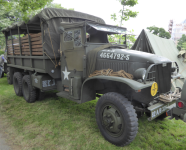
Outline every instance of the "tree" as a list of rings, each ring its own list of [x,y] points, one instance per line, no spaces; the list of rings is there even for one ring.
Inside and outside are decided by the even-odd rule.
[[[184,47],[186,40],[186,35],[183,34],[181,38],[178,40],[177,49],[180,50],[183,48],[185,48],[186,49],[185,45]]]
[[[137,16],[138,12],[135,12],[129,9],[128,8],[128,7],[132,7],[136,5],[137,3],[138,5],[138,0],[117,0],[121,3],[122,7],[122,10],[121,8],[119,12],[123,15],[120,16],[120,28],[123,24],[122,25],[123,20],[125,21],[127,21],[131,18],[135,18]],[[111,19],[114,19],[112,20],[117,21],[117,17],[115,13],[111,15]],[[126,9],[123,7],[127,7]]]
[[[51,3],[54,0],[26,0],[28,1],[22,0],[0,0],[3,2],[0,2],[0,40],[0,45],[1,49],[4,49],[5,43],[5,39],[3,33],[1,32],[2,30],[3,29],[11,25],[12,23],[17,22],[23,21],[27,22],[30,17],[38,13],[44,8],[50,7],[55,8],[61,8],[66,9],[62,7],[61,4]],[[72,7],[71,10],[73,10]]]
[[[129,9],[128,8],[128,7],[132,7],[136,5],[137,3],[138,5],[138,0],[118,0],[122,6],[122,9],[120,9],[119,13],[121,13],[119,21],[120,27],[123,25],[123,21],[127,21],[131,18],[135,18],[139,12],[133,11]],[[121,35],[113,35],[108,37],[109,38],[109,42],[115,42],[120,44],[124,42],[125,41],[125,37]],[[127,35],[127,42],[128,40],[127,45],[129,48],[133,45],[131,44],[134,43],[136,39],[135,38],[133,35]],[[111,15],[111,19],[112,19],[116,22],[118,19],[116,14],[115,13]],[[133,32],[133,31],[134,30],[130,31]]]
[[[2,29],[3,29],[15,22],[20,21],[22,21],[21,16],[21,14],[16,8],[18,4],[17,2],[11,2],[11,8],[9,11],[4,5],[0,5],[0,11],[1,9],[0,14],[0,43],[1,49],[4,48],[5,44],[5,38],[2,32],[1,33]]]
[[[46,7],[51,8],[55,8],[68,9],[63,7],[62,8],[61,4],[55,3],[50,3],[46,5],[45,8],[48,8]],[[68,10],[75,10],[73,8],[69,8]]]
[[[115,35],[110,35],[109,34],[108,39],[110,43],[124,43],[125,39],[125,36],[120,34],[113,34]],[[134,35],[127,35],[127,40],[126,38],[127,43],[127,47],[130,48],[131,48],[133,44],[134,44],[136,40]],[[133,30],[129,32],[133,33],[135,31]],[[119,40],[120,38],[120,42]]]
[[[186,50],[186,43],[185,41],[182,45],[182,49]]]
[[[49,4],[54,0],[3,0],[2,5],[8,10],[12,10],[12,7],[14,3],[18,3],[20,5],[16,5],[16,10],[18,10],[22,15],[22,17],[24,21],[28,21],[30,15],[37,11],[38,10],[42,8],[48,4]]]
[[[147,27],[148,30],[153,34],[158,36],[162,38],[170,39],[171,36],[169,32],[165,31],[165,29],[163,28],[159,28],[155,26],[150,26],[152,27]]]

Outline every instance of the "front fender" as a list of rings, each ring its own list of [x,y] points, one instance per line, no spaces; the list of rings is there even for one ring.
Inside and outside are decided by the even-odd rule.
[[[99,79],[108,80],[120,82],[124,83],[131,87],[132,89],[137,91],[138,90],[146,88],[151,86],[152,84],[152,82],[150,83],[145,84],[137,82],[137,81],[126,78],[119,77],[109,76],[93,76],[95,77],[88,78],[84,81],[83,85],[88,81],[94,79]]]
[[[94,79],[105,80],[115,81],[118,82],[123,83],[127,85],[132,88],[132,89],[136,91],[149,87],[154,83],[150,82],[152,83],[145,83],[147,84],[140,83],[134,80],[129,79],[120,77],[108,76],[93,76],[95,77],[88,78],[84,81],[82,86],[81,93],[81,103],[83,103],[87,101],[92,100],[96,98],[96,94],[94,90],[93,91],[91,85],[91,81],[94,81]]]

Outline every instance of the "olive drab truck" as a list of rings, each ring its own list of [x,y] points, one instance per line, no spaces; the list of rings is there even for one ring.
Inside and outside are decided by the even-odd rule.
[[[186,97],[185,93],[180,95],[179,91],[171,92],[171,75],[179,69],[172,66],[172,62],[166,58],[152,54],[133,50],[128,50],[126,44],[121,45],[109,43],[107,36],[114,34],[122,34],[126,35],[126,28],[108,25],[100,18],[90,15],[74,11],[68,10],[50,8],[46,8],[27,22],[16,23],[3,30],[6,39],[7,55],[7,64],[8,68],[7,79],[9,84],[13,84],[15,92],[17,96],[23,96],[28,103],[32,103],[39,99],[41,94],[47,91],[54,90],[58,91],[57,95],[81,104],[93,100],[99,96],[95,111],[97,124],[101,133],[106,140],[118,146],[125,146],[134,140],[138,130],[138,118],[144,114],[149,115],[148,120],[150,121],[156,118],[163,118],[169,115],[173,118],[180,119],[186,121]],[[186,90],[186,83],[185,83],[182,90]],[[173,99],[167,99],[170,95]]]

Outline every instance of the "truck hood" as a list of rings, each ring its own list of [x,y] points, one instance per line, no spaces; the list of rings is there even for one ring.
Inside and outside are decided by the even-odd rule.
[[[156,64],[165,63],[171,63],[172,61],[164,57],[149,53],[132,50],[122,49],[105,49],[98,52],[97,57],[99,59],[105,59],[127,61],[133,62],[148,63]]]

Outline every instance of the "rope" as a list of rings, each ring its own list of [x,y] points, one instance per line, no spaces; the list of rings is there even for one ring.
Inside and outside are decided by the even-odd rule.
[[[50,59],[56,68],[56,65],[51,58],[46,52],[44,52]]]
[[[55,59],[56,64],[55,65],[55,69],[58,65],[55,54],[52,42],[50,34],[49,27],[48,30],[49,34],[52,47]]]
[[[124,70],[116,71],[118,72],[113,72],[113,70],[111,69],[105,69],[101,70],[97,70],[93,72],[93,73],[88,76],[90,77],[102,75],[105,76],[110,76],[121,77],[131,79],[133,79],[133,75],[125,72]]]
[[[178,100],[176,99],[181,98],[181,92],[179,92],[179,88],[176,88],[174,92],[175,93],[170,94],[172,93],[168,94],[162,94],[159,96],[159,100],[165,102],[172,102],[174,100]]]

